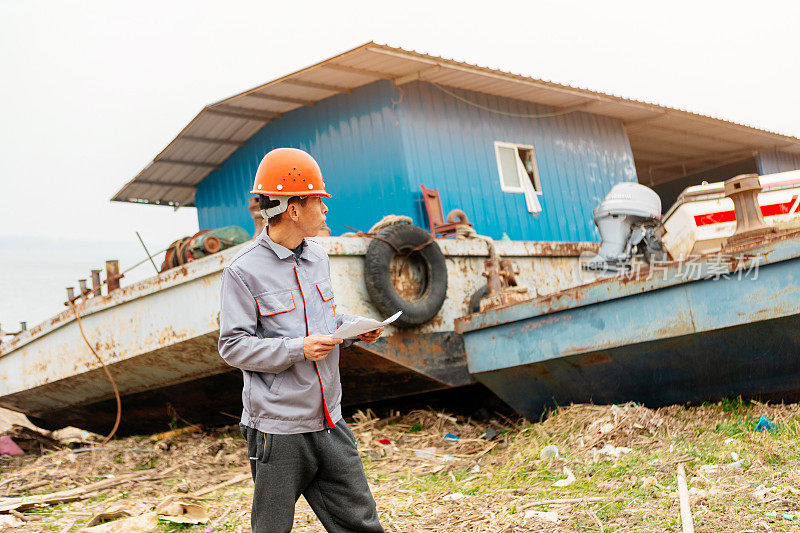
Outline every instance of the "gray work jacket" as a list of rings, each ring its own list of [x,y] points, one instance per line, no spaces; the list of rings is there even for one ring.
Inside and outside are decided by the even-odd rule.
[[[339,369],[339,346],[333,348],[326,358],[315,365],[304,357],[303,338],[308,335],[332,333],[340,325],[357,317],[336,312],[328,255],[318,243],[307,238],[300,258],[296,260],[292,251],[270,240],[266,227],[257,238],[241,250],[222,271],[219,353],[228,364],[243,371],[242,424],[266,433],[290,434],[317,431],[328,427],[323,409],[323,395],[333,425],[341,419],[341,387]],[[352,341],[345,341],[341,346],[347,346]]]

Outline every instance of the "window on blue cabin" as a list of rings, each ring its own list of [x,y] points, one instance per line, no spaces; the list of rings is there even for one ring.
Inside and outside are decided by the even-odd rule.
[[[525,195],[526,203],[529,212],[534,215],[541,212],[538,196],[542,194],[541,185],[538,174],[533,146],[505,142],[495,141],[495,150],[500,181],[502,191],[512,193],[521,193]]]

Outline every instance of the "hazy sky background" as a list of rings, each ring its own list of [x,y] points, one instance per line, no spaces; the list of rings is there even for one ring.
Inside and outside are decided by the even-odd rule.
[[[0,326],[13,331],[23,319],[31,325],[63,309],[64,289],[110,258],[120,259],[123,268],[144,257],[134,233],[137,229],[154,250],[198,229],[195,210],[113,203],[107,200],[160,152],[203,106],[314,63],[370,40],[495,68],[699,112],[800,137],[800,108],[795,101],[800,83],[797,30],[800,2],[644,2],[640,1],[414,2],[170,2],[48,2],[0,0],[0,97],[4,105],[0,133]],[[152,265],[143,265],[125,283],[152,274]]]

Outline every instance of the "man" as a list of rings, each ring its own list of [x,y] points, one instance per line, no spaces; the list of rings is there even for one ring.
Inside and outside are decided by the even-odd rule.
[[[341,388],[339,370],[339,349],[353,342],[330,337],[338,326],[357,317],[336,312],[328,255],[319,244],[306,238],[316,235],[325,223],[327,209],[321,198],[328,196],[318,164],[306,151],[283,147],[267,153],[257,169],[253,190],[268,225],[254,241],[242,249],[222,272],[219,352],[227,363],[244,371],[242,432],[246,439],[255,489],[251,518],[253,532],[288,532],[292,527],[296,501],[302,493],[328,532],[382,532],[374,500],[369,488],[353,435],[341,415]],[[359,336],[362,341],[374,343],[384,328]]]

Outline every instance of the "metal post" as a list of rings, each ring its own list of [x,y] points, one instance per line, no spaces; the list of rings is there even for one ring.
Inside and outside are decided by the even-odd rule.
[[[101,270],[97,269],[92,269],[91,271],[92,287],[93,291],[92,292],[92,296],[101,296],[101,279],[100,281]]]
[[[90,292],[88,288],[87,287],[87,280],[85,279],[79,279],[79,287],[81,296],[86,296],[88,292]]]
[[[25,321],[21,321],[20,324],[20,332],[26,331],[27,329],[27,322]]]
[[[120,288],[119,278],[120,280],[119,271],[119,264],[118,260],[106,260],[106,282],[108,289],[109,294],[115,290]]]
[[[484,265],[485,271],[483,276],[487,278],[487,284],[489,296],[497,294],[501,291],[501,285],[499,273],[499,259],[495,258],[492,258],[485,260]]]
[[[724,182],[725,196],[733,201],[736,220],[736,229],[734,233],[724,244],[726,246],[740,244],[760,237],[768,233],[772,233],[776,230],[765,223],[758,200],[758,195],[762,189],[758,174],[739,175]]]
[[[74,289],[73,287],[66,287],[68,303],[69,302],[73,302],[75,300]]]
[[[519,272],[519,271],[511,260],[506,258],[500,259],[500,276],[504,279],[506,286],[512,287],[517,285],[516,276]]]

